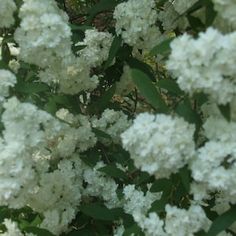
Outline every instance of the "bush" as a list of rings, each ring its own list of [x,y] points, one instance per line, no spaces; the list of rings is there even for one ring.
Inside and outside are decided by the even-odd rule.
[[[232,0],[225,1],[217,0],[126,0],[75,1],[51,0],[1,0],[0,17],[0,117],[0,234],[6,236],[39,235],[103,235],[191,236],[236,235],[236,121],[236,2]]]

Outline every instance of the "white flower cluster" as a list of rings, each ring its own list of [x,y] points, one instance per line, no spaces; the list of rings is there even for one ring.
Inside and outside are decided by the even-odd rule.
[[[36,175],[35,168],[35,164],[32,158],[32,155],[35,149],[38,149],[46,144],[49,133],[43,131],[43,129],[50,131],[50,137],[61,128],[56,125],[52,126],[51,123],[53,120],[51,116],[47,113],[39,110],[33,105],[26,103],[22,104],[14,97],[4,103],[5,110],[2,115],[2,123],[4,124],[3,137],[1,141],[0,174],[1,179],[0,188],[0,205],[9,205],[14,208],[18,208],[24,206],[25,202],[25,198],[24,196],[32,185]]]
[[[112,34],[105,32],[100,32],[95,29],[90,29],[85,31],[85,37],[83,41],[76,44],[76,46],[82,45],[87,46],[83,49],[78,51],[78,55],[92,67],[95,67],[101,65],[108,57],[109,53],[109,49],[110,49],[113,37]]]
[[[53,83],[59,83],[60,91],[67,94],[75,94],[80,92],[83,90],[93,90],[97,85],[98,81],[96,76],[90,78],[90,66],[81,58],[75,57],[71,49],[71,31],[68,22],[68,16],[61,10],[58,7],[54,0],[32,1],[34,0],[24,0],[23,5],[21,6],[19,15],[21,19],[20,27],[17,29],[14,36],[16,41],[21,48],[19,58],[27,63],[34,64],[44,69],[39,72],[39,76],[42,81],[50,84]]]
[[[144,192],[140,190],[135,189],[135,185],[128,185],[123,188],[124,197],[124,209],[126,213],[133,215],[133,216],[135,220],[138,219],[147,213],[150,208],[152,203],[155,201],[160,199],[161,195],[160,193],[152,193],[149,191],[145,192],[147,193],[145,195]]]
[[[0,233],[1,236],[24,236],[21,232],[19,228],[18,227],[17,223],[9,219],[4,219],[4,223],[3,221],[5,228],[6,226],[6,232],[2,233]]]
[[[41,67],[46,67],[52,63],[56,57],[62,58],[70,54],[70,50],[71,44],[70,40],[71,34],[70,28],[68,25],[68,16],[62,11],[58,8],[54,0],[24,0],[22,5],[20,9],[19,16],[21,19],[20,27],[16,30],[15,35],[15,41],[19,44],[21,49],[20,58],[26,62],[37,65]]]
[[[3,69],[1,69],[0,72],[0,102],[5,99],[3,98],[9,96],[9,88],[14,87],[14,86],[16,83],[16,79],[15,75],[11,72],[7,70]]]
[[[210,225],[210,220],[206,216],[204,210],[198,205],[191,205],[188,210],[182,209],[175,206],[171,206],[167,204],[165,208],[166,214],[165,218],[161,219],[157,214],[153,212],[149,213],[147,217],[145,215],[141,215],[135,218],[136,221],[146,236],[170,236],[174,235],[179,236],[193,236],[201,230],[207,231]]]
[[[7,27],[9,27],[14,24],[14,18],[13,14],[16,10],[16,5],[14,1],[15,0],[1,0],[0,15],[0,20],[1,18],[0,24],[0,28]]]
[[[81,115],[77,115],[75,116],[72,114],[66,109],[60,109],[56,114],[58,118],[68,123],[70,125],[66,125],[58,135],[58,139],[54,141],[54,148],[52,149],[52,153],[51,155],[55,156],[70,157],[74,152],[76,148],[78,152],[82,152],[87,150],[92,147],[96,144],[97,140],[94,133],[92,132],[92,128],[90,123],[88,119],[88,117]]]
[[[122,139],[123,147],[130,152],[131,156],[136,166],[142,170],[154,175],[158,178],[167,177],[172,173],[176,173],[179,168],[183,167],[194,154],[194,143],[193,138],[194,130],[194,126],[186,122],[181,118],[176,117],[174,118],[165,114],[154,115],[147,113],[142,113],[137,116],[132,126],[121,135]]]
[[[120,4],[116,6],[115,10],[113,15],[116,21],[116,31],[118,35],[121,35],[125,43],[129,44],[130,46],[134,46],[141,49],[150,49],[156,45],[161,34],[159,30],[155,25],[157,18],[157,13],[155,9],[155,1],[153,0],[146,1],[140,0],[130,0]]]
[[[186,34],[174,40],[171,45],[172,51],[167,64],[167,68],[177,77],[177,81],[181,89],[191,94],[195,92],[204,92],[212,97],[213,100],[219,104],[225,104],[231,101],[236,94],[236,84],[234,78],[236,75],[235,70],[236,56],[236,34],[235,32],[225,35],[223,35],[218,31],[212,28],[208,28],[206,32],[200,34],[198,39],[194,39],[189,35]],[[231,55],[231,60],[227,59],[229,55]]]
[[[193,178],[198,182],[205,185],[206,189],[207,189],[213,192],[216,191],[220,191],[224,193],[230,198],[235,199],[236,195],[235,186],[236,188],[236,180],[235,182],[236,174],[236,135],[236,122],[228,122],[224,119],[221,118],[209,117],[206,121],[204,125],[204,131],[205,135],[209,140],[204,146],[197,150],[197,158],[193,161],[191,166],[192,174]],[[233,200],[234,204],[235,200]]]
[[[74,154],[70,160],[63,160],[59,162],[57,168],[52,172],[48,172],[48,170],[41,172],[35,185],[33,191],[29,194],[27,202],[30,207],[36,211],[41,213],[44,215],[44,219],[42,223],[41,222],[41,227],[49,230],[55,234],[58,235],[67,229],[69,224],[75,217],[78,211],[78,207],[80,203],[82,187],[82,165],[78,155]]]
[[[128,118],[128,116],[121,111],[116,111],[112,109],[107,109],[102,113],[101,118],[93,117],[92,116],[91,124],[92,122],[92,127],[96,128],[104,132],[110,136],[112,140],[115,144],[119,144],[121,141],[120,136],[122,132],[123,132],[130,126],[131,122]],[[109,140],[106,139],[102,140],[104,144],[110,144]]]
[[[83,192],[83,195],[86,196],[101,197],[104,201],[105,205],[109,208],[120,207],[121,203],[118,198],[116,192],[118,185],[114,180],[104,175],[100,170],[98,169],[103,167],[106,165],[101,161],[100,160],[93,168],[87,167],[84,168],[83,178],[85,182],[87,185]]]
[[[214,6],[217,12],[220,14],[222,18],[226,20],[234,26],[232,27],[236,27],[236,13],[235,15],[236,9],[236,1],[234,0],[229,0],[225,1],[219,0],[213,0]]]

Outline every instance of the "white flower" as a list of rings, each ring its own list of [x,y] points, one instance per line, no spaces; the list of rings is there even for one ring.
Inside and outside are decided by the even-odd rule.
[[[4,97],[10,96],[9,95],[9,88],[11,87],[15,87],[13,86],[17,83],[15,75],[11,72],[7,70],[3,69],[1,69],[0,72],[0,103],[1,101]]]
[[[5,233],[0,233],[1,236],[23,236],[23,235],[18,227],[17,223],[13,221],[10,219],[4,219],[4,222],[3,222],[7,230]]]
[[[19,57],[24,61],[28,63],[35,64],[41,67],[46,67],[50,64],[55,61],[55,56],[61,58],[62,58],[70,54],[71,40],[70,42],[71,33],[70,28],[68,25],[68,19],[67,15],[58,8],[56,2],[53,0],[24,0],[22,5],[20,9],[19,16],[21,18],[21,22],[20,27],[16,29],[15,36],[15,40],[19,45],[21,49]]]
[[[220,14],[223,19],[225,19],[231,23],[232,23],[233,26],[236,27],[236,13],[235,15],[236,9],[236,1],[234,0],[226,0],[228,1],[220,0],[213,0],[214,6],[217,12]]]
[[[206,232],[209,228],[210,222],[206,216],[204,211],[200,206],[196,205],[191,205],[189,209],[187,210],[178,208],[174,206],[166,205],[165,209],[166,209],[165,230],[168,235],[183,236],[194,236],[194,233],[196,233],[202,229]]]
[[[158,178],[164,177],[168,177],[171,173],[175,173],[186,164],[188,163],[188,160],[192,158],[194,154],[194,143],[193,141],[194,127],[186,122],[181,118],[168,116],[162,114],[158,115],[154,115],[146,113],[142,113],[137,116],[132,126],[121,135],[122,139],[123,147],[130,152],[131,156],[136,166],[142,170],[154,175]]]
[[[86,30],[85,33],[85,37],[83,41],[76,44],[76,46],[83,45],[87,46],[83,49],[78,51],[78,55],[80,55],[82,59],[86,61],[91,67],[95,67],[100,65],[108,58],[109,52],[113,37],[111,33],[105,32],[100,32],[95,29],[90,29],[92,30]]]
[[[122,3],[116,6],[114,13],[114,17],[116,21],[116,30],[117,34],[122,36],[124,42],[132,46],[143,49],[150,49],[156,45],[158,41],[158,37],[161,35],[159,29],[155,25],[157,18],[157,13],[154,8],[155,8],[155,1],[153,0],[146,1],[140,0],[129,0],[129,1]]]
[[[14,18],[13,14],[16,10],[17,8],[15,3],[14,0],[1,0],[0,15],[0,20],[1,18],[0,24],[0,28],[7,27],[9,27],[14,24]]]
[[[120,134],[123,132],[130,126],[131,122],[132,121],[128,120],[128,116],[121,111],[117,111],[110,109],[106,109],[102,114],[100,120],[96,117],[92,117],[92,127],[93,127],[102,131],[106,133],[111,136],[113,142],[117,144],[121,142]],[[110,144],[109,140],[104,139],[101,141],[105,144]]]
[[[210,95],[210,96],[217,104],[225,104],[231,101],[236,94],[236,85],[234,78],[236,75],[235,70],[236,56],[236,32],[224,35],[212,28],[208,28],[206,32],[200,33],[198,39],[194,39],[189,35],[185,34],[175,39],[171,44],[172,51],[167,64],[167,68],[177,77],[177,81],[181,89],[189,93],[190,95],[196,92],[203,92]],[[230,60],[228,59],[230,54]]]

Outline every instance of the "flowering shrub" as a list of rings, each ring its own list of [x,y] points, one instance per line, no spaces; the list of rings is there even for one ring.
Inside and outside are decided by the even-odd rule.
[[[158,236],[223,236],[236,235],[236,44],[236,0],[97,0],[1,0],[0,7],[0,214],[0,236],[47,236],[102,235],[126,236],[133,235]]]

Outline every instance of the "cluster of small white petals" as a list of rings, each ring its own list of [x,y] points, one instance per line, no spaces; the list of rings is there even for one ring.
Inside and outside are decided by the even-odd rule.
[[[155,1],[153,0],[146,1],[138,0],[130,0],[120,4],[116,6],[115,10],[113,15],[116,21],[116,31],[118,35],[121,35],[125,43],[129,44],[130,46],[134,46],[138,48],[145,49],[149,49],[155,46],[157,41],[160,34],[159,29],[155,25],[157,18],[157,13],[155,9]]]
[[[106,177],[103,173],[99,171],[99,167],[100,169],[106,165],[102,162],[98,162],[95,167],[91,168],[89,167],[85,167],[84,169],[83,178],[85,182],[87,185],[85,189],[84,190],[83,195],[86,196],[101,197],[104,201],[105,205],[109,208],[119,207],[121,204],[117,196],[116,191],[118,187],[118,185],[112,178]]]
[[[145,234],[145,236],[168,236],[164,231],[163,227],[164,225],[164,221],[160,219],[158,215],[156,213],[152,212],[146,217],[144,216],[139,216],[141,217],[135,219],[142,230]]]
[[[123,188],[124,199],[124,211],[129,214],[133,215],[134,218],[137,222],[138,220],[138,219],[147,213],[150,208],[152,203],[155,201],[160,199],[161,195],[160,193],[153,193],[149,191],[145,192],[147,193],[145,195],[144,192],[140,190],[135,189],[135,185],[128,185]],[[137,217],[137,221],[136,219]]]
[[[213,117],[209,117],[203,126],[205,135],[209,140],[204,146],[198,149],[197,154],[197,158],[193,161],[191,166],[193,178],[197,181],[206,185],[209,190],[214,191],[221,191],[225,193],[229,196],[235,198],[236,194],[235,188],[236,186],[236,144],[236,123],[227,121],[223,118]]]
[[[2,233],[0,231],[0,235],[3,236],[24,236],[19,229],[17,223],[13,221],[10,219],[5,218],[3,223],[6,228],[6,232]]]
[[[13,15],[17,8],[15,3],[14,0],[1,0],[0,15],[0,20],[1,18],[0,24],[0,28],[7,27],[9,27],[14,24],[14,17]]]
[[[70,40],[71,34],[70,28],[68,25],[68,16],[62,11],[58,8],[56,2],[53,0],[24,0],[22,5],[20,9],[19,16],[21,19],[20,27],[16,29],[15,36],[15,40],[19,45],[21,49],[20,58],[25,62],[37,65],[41,67],[46,67],[54,61],[56,57],[62,58],[70,54],[70,50],[71,44]]]
[[[111,33],[105,32],[100,32],[95,29],[90,29],[85,31],[85,37],[83,41],[76,44],[76,46],[82,45],[87,46],[83,49],[78,51],[78,55],[92,67],[100,66],[105,60],[107,60],[113,37]]]
[[[219,104],[225,104],[231,101],[236,93],[236,85],[234,78],[236,75],[235,70],[236,56],[236,32],[224,35],[215,29],[209,27],[206,32],[200,33],[198,39],[193,39],[190,35],[184,34],[173,41],[171,45],[172,51],[167,64],[167,68],[177,77],[177,81],[181,89],[191,94],[195,92],[203,92],[210,95],[213,100]],[[231,55],[231,59],[228,61],[228,55]]]
[[[10,54],[13,56],[17,57],[19,55],[20,51],[19,47],[16,46],[15,43],[12,43],[8,42],[7,45],[10,51]],[[2,47],[2,43],[4,39],[1,37],[0,38],[0,47]],[[2,50],[0,50],[0,60],[2,60]]]
[[[114,143],[118,144],[122,141],[121,140],[120,136],[122,132],[123,132],[131,125],[131,121],[129,120],[127,115],[121,111],[116,111],[112,109],[107,109],[102,113],[101,118],[93,117],[91,122],[93,127],[102,131],[109,135]],[[104,144],[108,144],[110,143],[106,141],[108,140],[104,140]]]
[[[3,69],[1,69],[0,72],[0,103],[4,98],[5,97],[9,96],[9,88],[11,87],[15,87],[13,86],[17,83],[15,75],[11,72],[7,70]]]
[[[51,66],[39,72],[39,76],[42,81],[49,84],[54,83],[59,84],[59,88],[60,92],[67,94],[76,94],[84,90],[92,90],[96,88],[98,84],[98,80],[97,76],[90,77],[90,68],[86,61],[84,61],[80,58],[73,56],[75,55],[71,55],[61,60],[54,61],[54,62]]]
[[[27,202],[32,209],[43,214],[45,218],[42,223],[41,227],[45,228],[58,235],[63,232],[68,228],[68,224],[73,220],[75,216],[78,211],[78,207],[80,203],[82,186],[82,169],[81,162],[78,155],[73,155],[70,160],[63,160],[58,163],[58,168],[51,172],[46,173],[42,172],[38,180],[38,184],[34,188],[32,192],[28,197],[28,202]]]
[[[200,206],[196,205],[191,205],[189,209],[187,210],[178,208],[174,206],[166,205],[165,209],[166,211],[165,226],[165,230],[167,234],[167,235],[184,236],[194,236],[194,233],[196,233],[201,230],[207,231],[209,227],[210,223],[210,222],[206,216],[204,211]]]
[[[181,118],[176,117],[174,118],[165,114],[154,115],[147,113],[142,113],[137,116],[132,126],[121,135],[123,146],[126,150],[130,152],[131,156],[136,166],[142,170],[154,175],[158,178],[167,177],[172,173],[176,173],[178,169],[187,164],[189,159],[194,156],[194,143],[193,138],[194,130],[194,126],[186,122]]]
[[[35,169],[35,164],[32,155],[36,149],[43,148],[47,143],[48,138],[60,130],[61,127],[55,123],[55,125],[51,125],[53,118],[46,112],[38,110],[34,105],[26,103],[21,103],[14,97],[4,103],[5,110],[2,115],[2,122],[4,126],[3,134],[3,138],[1,142],[0,169],[0,175],[1,179],[0,188],[0,205],[9,205],[13,208],[18,208],[24,206],[26,200],[25,196],[34,183],[36,174]],[[46,130],[45,132],[42,127]]]
[[[133,82],[130,67],[127,65],[126,64],[123,68],[123,73],[119,80],[116,84],[116,94],[123,96],[127,95],[135,88],[135,84]]]
[[[118,226],[113,230],[113,236],[123,236],[123,235],[125,231],[124,225],[122,224]]]
[[[78,152],[83,152],[94,146],[96,144],[97,140],[94,133],[92,132],[92,128],[90,123],[88,117],[81,115],[77,115],[75,116],[66,109],[60,109],[56,114],[58,118],[68,123],[69,125],[64,124],[66,125],[64,127],[58,135],[58,139],[54,141],[54,147],[52,151],[52,155],[57,156],[66,157],[70,157],[74,152],[76,148]]]
[[[221,16],[224,19],[231,23],[232,23],[233,26],[236,27],[236,13],[235,15],[236,9],[236,1],[234,0],[229,0],[225,1],[221,0],[213,0],[214,6],[216,10]]]

